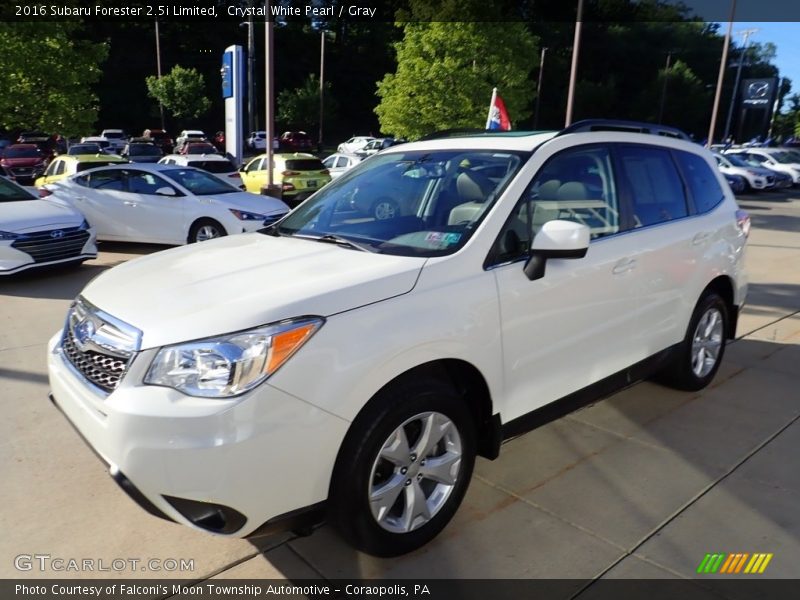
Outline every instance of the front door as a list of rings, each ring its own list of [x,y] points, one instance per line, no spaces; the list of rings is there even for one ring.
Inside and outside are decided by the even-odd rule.
[[[543,165],[526,190],[498,239],[499,251],[494,253],[492,269],[500,300],[507,405],[504,409],[504,419],[513,419],[618,372],[641,359],[641,344],[635,326],[639,303],[638,277],[640,272],[635,248],[626,235],[610,150],[602,145],[569,148],[557,154]],[[524,274],[523,267],[533,238],[544,223],[556,219],[576,221],[590,228],[592,239],[586,256],[579,259],[549,259],[543,279],[532,281]]]

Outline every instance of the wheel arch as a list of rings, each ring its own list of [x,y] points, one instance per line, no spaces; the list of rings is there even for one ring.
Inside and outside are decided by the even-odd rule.
[[[192,243],[192,237],[195,227],[199,226],[201,223],[206,221],[211,222],[219,226],[226,235],[230,235],[229,234],[225,226],[219,220],[212,217],[205,216],[201,216],[192,220],[188,228],[185,239],[187,243]]]
[[[726,305],[728,314],[728,339],[734,339],[736,334],[736,328],[738,320],[738,308],[734,302],[734,284],[731,278],[727,275],[719,275],[706,286],[700,296],[702,298],[711,292],[717,293],[722,298]]]
[[[493,414],[493,405],[487,381],[477,367],[462,359],[446,358],[429,361],[413,367],[397,375],[378,389],[359,411],[350,426],[340,445],[335,465],[338,465],[343,458],[342,452],[348,445],[351,432],[355,430],[361,419],[368,418],[373,409],[374,403],[378,401],[385,390],[406,380],[429,376],[442,380],[454,386],[457,392],[463,397],[475,419],[476,430],[477,454],[486,458],[493,459],[497,458],[502,438],[502,424],[499,414]]]

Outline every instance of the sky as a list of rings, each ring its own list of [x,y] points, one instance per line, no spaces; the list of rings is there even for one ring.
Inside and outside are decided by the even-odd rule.
[[[750,38],[751,42],[765,43],[771,42],[777,46],[777,56],[773,63],[779,68],[781,77],[787,77],[792,80],[792,89],[791,94],[800,93],[800,22],[735,22],[733,26],[733,39],[739,46],[742,42],[742,36],[736,33],[749,29],[758,29]],[[728,23],[721,23],[719,34],[724,35],[727,30]]]

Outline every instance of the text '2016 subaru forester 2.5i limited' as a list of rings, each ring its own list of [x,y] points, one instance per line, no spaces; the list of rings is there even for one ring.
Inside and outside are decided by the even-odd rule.
[[[495,458],[503,441],[634,381],[653,375],[678,388],[700,390],[715,376],[747,291],[742,262],[750,220],[738,207],[711,154],[672,129],[621,123],[581,122],[559,133],[491,134],[436,138],[394,147],[363,162],[268,229],[160,252],[113,268],[90,282],[71,307],[64,327],[49,343],[49,373],[54,401],[108,465],[114,478],[147,510],[176,522],[222,535],[245,536],[324,508],[328,519],[352,545],[376,555],[394,555],[415,549],[433,538],[456,512],[470,481],[476,454]],[[369,209],[377,202],[391,203],[397,210],[377,212]]]

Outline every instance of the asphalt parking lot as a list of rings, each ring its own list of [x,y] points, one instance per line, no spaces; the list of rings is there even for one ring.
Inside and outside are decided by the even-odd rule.
[[[122,494],[96,458],[49,401],[44,353],[47,340],[61,325],[69,303],[92,277],[109,267],[160,248],[133,244],[102,244],[99,258],[78,268],[27,274],[0,282],[0,460],[3,478],[0,487],[0,578],[82,577],[285,578],[555,578],[564,579],[627,578],[690,579],[702,585],[702,578],[725,576],[696,574],[706,553],[773,553],[763,578],[798,578],[800,559],[800,472],[796,464],[800,436],[800,191],[741,196],[740,205],[751,213],[753,224],[747,259],[751,285],[747,306],[739,322],[739,339],[730,345],[714,385],[700,393],[679,393],[646,381],[506,444],[498,461],[479,460],[467,497],[454,520],[434,542],[412,554],[394,559],[376,559],[353,551],[324,526],[307,538],[289,534],[249,541],[217,538],[151,517]],[[81,559],[193,560],[193,568],[184,572],[131,569],[100,573],[96,571],[17,570],[15,557],[34,554]]]

